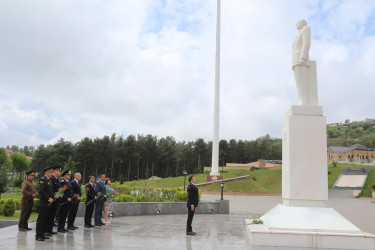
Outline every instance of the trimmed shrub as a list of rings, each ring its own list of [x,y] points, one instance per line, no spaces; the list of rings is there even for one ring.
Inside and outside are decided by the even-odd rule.
[[[125,185],[121,185],[119,182],[111,183],[112,189],[116,190],[116,194],[114,198],[114,202],[152,202],[175,201],[187,201],[187,192],[182,190],[178,188],[161,188],[163,189],[156,188],[134,187],[130,187]],[[201,193],[199,190],[199,198],[200,200]]]
[[[133,196],[124,194],[119,194],[114,197],[114,202],[133,202],[137,199]]]
[[[181,191],[176,191],[174,195],[174,199],[172,200],[177,201],[187,201],[188,199],[188,195],[187,191],[183,191],[183,190]]]
[[[373,184],[372,187],[373,190],[375,190],[375,184]]]
[[[5,216],[12,216],[15,212],[15,203],[13,199],[7,199],[2,207],[2,214]]]
[[[4,204],[6,200],[4,199],[0,199],[0,215],[2,215],[2,207]]]
[[[21,208],[21,201],[19,200],[14,200],[15,205],[15,209],[18,210],[22,209]]]

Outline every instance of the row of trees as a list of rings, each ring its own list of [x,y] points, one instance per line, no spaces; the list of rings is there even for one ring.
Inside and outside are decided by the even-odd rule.
[[[28,156],[32,157],[34,153],[35,149],[35,147],[33,146],[29,146],[25,145],[24,147],[19,147],[16,145],[9,146],[9,145],[5,148],[10,149],[16,151],[25,155]]]
[[[22,173],[29,168],[30,163],[27,159],[24,153],[15,153],[11,155],[10,154],[9,158],[6,152],[3,148],[0,148],[0,199],[1,197],[1,193],[5,192],[9,184],[8,173],[12,172],[14,174],[18,174]],[[17,186],[19,186],[20,180],[22,184],[22,179],[21,181],[19,177],[17,180]]]
[[[207,142],[200,138],[194,141],[184,141],[178,142],[172,137],[158,138],[152,135],[131,135],[126,138],[112,134],[112,136],[106,136],[99,138],[91,139],[87,137],[74,144],[63,139],[52,145],[41,145],[34,150],[30,168],[40,171],[47,166],[58,166],[64,169],[68,168],[72,170],[81,172],[86,182],[87,176],[103,173],[112,178],[118,180],[122,177],[125,180],[132,180],[136,178],[142,179],[157,176],[165,177],[182,175],[182,173],[185,169],[188,173],[203,173],[203,166],[211,166],[212,141]],[[272,138],[268,135],[250,141],[234,140],[221,140],[219,145],[220,159],[220,165],[224,165],[228,162],[241,163],[247,163],[255,161],[259,158],[270,159],[281,159],[281,140]]]

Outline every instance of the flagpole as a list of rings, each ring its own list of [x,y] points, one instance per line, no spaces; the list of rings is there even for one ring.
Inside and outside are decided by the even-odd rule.
[[[220,0],[217,0],[217,12],[216,35],[216,49],[215,72],[215,82],[214,105],[214,119],[213,132],[212,155],[212,164],[210,176],[219,176],[220,174],[218,170],[219,166],[219,119],[220,97],[220,9],[221,5]]]

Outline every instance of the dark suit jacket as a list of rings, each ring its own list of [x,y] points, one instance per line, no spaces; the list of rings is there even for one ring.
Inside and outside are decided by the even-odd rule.
[[[106,188],[104,182],[103,182],[100,180],[98,180],[95,187],[95,191],[96,193],[101,192],[101,194],[102,196],[107,194],[106,192]]]
[[[87,184],[86,185],[86,189],[89,189],[87,193],[87,197],[86,200],[87,202],[92,200],[94,199],[96,195],[95,188],[89,183]]]
[[[81,192],[81,187],[80,183],[76,184],[78,183],[74,180],[71,182],[73,194],[80,195],[80,196],[82,195]]]
[[[188,196],[187,207],[191,207],[191,205],[194,205],[194,207],[198,207],[198,189],[194,184],[190,183],[187,188]]]
[[[66,186],[67,186],[67,187],[64,192],[64,194],[61,200],[63,202],[65,202],[68,198],[72,198],[73,196],[72,186],[70,181],[66,181],[63,177],[62,180],[60,182],[61,187]]]
[[[51,180],[51,181],[53,185],[53,192],[56,193],[57,193],[60,187],[61,187],[59,179],[52,175]]]
[[[44,176],[40,178],[39,183],[38,190],[40,195],[39,202],[39,206],[46,206],[50,203],[47,201],[51,198],[53,198],[53,193],[51,180],[49,179],[45,176]]]

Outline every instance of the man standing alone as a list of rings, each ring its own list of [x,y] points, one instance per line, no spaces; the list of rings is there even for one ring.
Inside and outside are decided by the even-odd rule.
[[[107,198],[106,192],[106,188],[104,182],[105,178],[106,178],[105,174],[101,174],[99,179],[96,184],[95,189],[96,194],[97,192],[98,198],[96,201],[95,212],[95,226],[100,226],[105,225],[102,221],[102,213],[105,200],[106,196]]]
[[[196,180],[194,176],[190,176],[189,178],[189,182],[190,182],[187,189],[188,195],[187,207],[188,209],[187,229],[187,235],[195,235],[196,233],[192,231],[192,226],[191,226],[195,210],[198,206],[198,188],[195,186]]]
[[[19,222],[19,231],[24,231],[30,230],[32,229],[28,227],[28,220],[30,217],[32,210],[33,204],[33,200],[36,196],[36,187],[33,181],[35,176],[35,171],[33,170],[29,170],[31,171],[26,172],[27,178],[22,184],[22,191],[21,208],[21,212]]]

